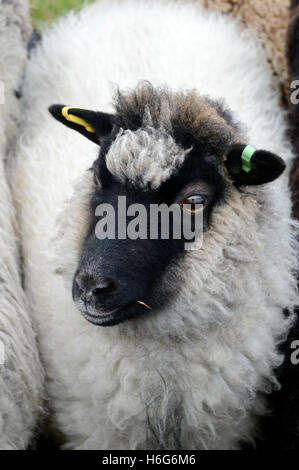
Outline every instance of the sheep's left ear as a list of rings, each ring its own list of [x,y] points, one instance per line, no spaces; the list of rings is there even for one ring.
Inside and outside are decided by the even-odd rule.
[[[97,144],[100,144],[102,138],[111,133],[114,125],[114,115],[106,113],[93,111],[72,106],[67,106],[58,104],[54,104],[48,108],[53,117],[70,128],[79,132],[83,135]]]
[[[248,146],[236,144],[230,151],[225,162],[226,167],[233,181],[236,186],[249,185],[259,185],[271,182],[272,181],[279,177],[284,170],[286,165],[282,159],[273,153],[263,150],[257,150],[253,147],[249,145]]]

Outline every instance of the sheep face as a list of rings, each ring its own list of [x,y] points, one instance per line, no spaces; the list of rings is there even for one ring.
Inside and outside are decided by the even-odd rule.
[[[180,279],[175,268],[177,264],[184,266],[187,240],[184,228],[184,213],[188,214],[193,244],[198,234],[196,230],[208,231],[214,208],[225,203],[226,188],[246,184],[260,184],[275,179],[282,171],[284,167],[282,160],[269,152],[255,151],[251,171],[245,171],[242,167],[241,155],[245,146],[231,115],[218,104],[200,97],[197,93],[172,93],[164,89],[154,90],[149,84],[142,84],[131,94],[118,94],[114,115],[55,105],[49,109],[56,118],[100,145],[100,153],[92,168],[94,182],[90,190],[89,205],[89,221],[86,225],[79,263],[73,278],[72,292],[74,301],[86,319],[97,325],[110,326],[143,314],[158,314],[167,303],[172,301],[180,290]],[[166,208],[173,207],[175,212],[166,212],[153,220],[153,208],[161,208],[161,203]],[[135,227],[139,226],[139,236],[130,236],[132,221]],[[138,223],[134,217],[137,203],[139,216]],[[195,225],[199,213],[203,224]],[[158,221],[154,235],[152,231],[152,224]],[[166,236],[163,232],[164,222],[168,229]]]
[[[174,295],[173,289],[161,289],[162,279],[167,267],[180,259],[184,254],[186,240],[182,229],[180,238],[174,238],[175,221],[176,213],[168,220],[168,213],[161,212],[160,223],[156,225],[158,229],[157,238],[152,239],[150,231],[155,223],[152,208],[172,205],[180,211],[186,210],[186,214],[190,214],[191,224],[195,223],[196,214],[192,214],[193,199],[197,198],[203,207],[204,223],[206,227],[213,207],[220,199],[223,188],[223,179],[214,165],[202,159],[199,165],[196,150],[189,151],[180,167],[175,167],[168,178],[162,178],[163,165],[155,167],[152,172],[150,162],[142,177],[137,168],[132,168],[131,164],[141,155],[142,149],[138,147],[139,131],[118,134],[114,143],[102,146],[100,157],[95,163],[93,169],[95,181],[95,186],[90,203],[91,214],[97,214],[98,208],[107,207],[113,209],[112,216],[107,219],[116,229],[111,239],[98,237],[97,230],[102,219],[96,215],[92,216],[87,238],[84,245],[81,260],[73,284],[73,298],[86,318],[98,324],[112,324],[124,319],[161,308],[168,299]],[[139,234],[145,238],[134,239],[129,232],[129,225],[134,220],[128,215],[125,221],[125,239],[118,239],[119,220],[123,219],[122,208],[122,200],[126,213],[138,203],[144,211],[139,214],[145,216],[141,221],[142,229],[147,224],[145,233]],[[142,131],[146,140],[152,140],[148,148],[142,148],[146,155],[159,141],[159,137],[151,134],[151,129]],[[115,171],[116,159],[122,157],[118,147],[124,148],[123,152],[126,157],[123,162],[127,174]],[[164,239],[161,226],[169,223],[169,231]],[[189,198],[191,203],[191,213],[182,207]],[[136,153],[129,151],[132,140],[136,143]],[[173,151],[180,152],[180,156],[184,155],[184,149],[170,147]],[[167,158],[172,155],[175,160],[176,154],[160,153],[161,157]],[[159,178],[159,185],[157,181],[157,171]],[[86,301],[86,295],[91,296]]]

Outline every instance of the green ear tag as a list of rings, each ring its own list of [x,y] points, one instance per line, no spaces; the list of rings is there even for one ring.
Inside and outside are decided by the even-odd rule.
[[[247,173],[249,173],[254,167],[253,163],[251,161],[252,155],[255,153],[256,149],[250,145],[247,145],[244,149],[241,156],[242,164],[242,170],[246,172]]]

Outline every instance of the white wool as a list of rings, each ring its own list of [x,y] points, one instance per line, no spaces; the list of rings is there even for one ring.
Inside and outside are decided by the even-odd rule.
[[[0,76],[4,89],[4,95],[5,103],[0,104],[0,251],[1,255],[0,270],[0,429],[0,449],[25,449],[31,440],[41,412],[43,375],[38,355],[35,335],[31,323],[28,303],[21,285],[21,278],[19,270],[20,259],[14,232],[15,228],[14,210],[8,186],[5,178],[4,163],[7,147],[15,135],[16,129],[16,122],[19,112],[19,104],[14,92],[20,85],[25,66],[27,33],[30,29],[28,6],[27,2],[15,0],[11,2],[0,1]]]
[[[38,330],[41,352],[47,372],[48,388],[57,425],[66,436],[66,447],[80,449],[119,449],[153,447],[212,449],[236,449],[241,439],[250,441],[257,431],[255,416],[267,412],[261,392],[270,392],[276,385],[273,370],[283,359],[277,352],[277,341],[286,334],[290,323],[283,318],[282,309],[293,305],[296,300],[295,281],[291,273],[296,261],[291,246],[290,207],[287,172],[277,181],[264,187],[245,188],[240,192],[231,186],[226,189],[225,203],[215,209],[201,250],[188,252],[182,262],[170,268],[163,283],[175,282],[174,272],[181,275],[177,297],[162,311],[109,328],[96,327],[82,318],[72,301],[70,285],[63,282],[61,272],[71,278],[75,271],[88,215],[87,202],[92,186],[91,174],[85,172],[97,155],[97,146],[53,120],[46,110],[51,103],[64,103],[109,112],[114,82],[121,87],[135,86],[140,79],[147,79],[155,85],[166,84],[172,89],[193,88],[214,98],[222,97],[248,129],[248,143],[275,152],[289,163],[292,157],[289,143],[285,136],[286,124],[261,46],[248,30],[241,32],[232,20],[203,12],[195,5],[160,2],[103,0],[87,7],[79,14],[70,14],[46,34],[27,67],[23,101],[23,116],[10,177],[18,213],[24,260],[25,284]],[[60,269],[52,262],[56,250],[52,240],[64,202],[73,194],[72,182],[79,177],[83,178],[76,188],[72,202],[60,217]],[[180,436],[166,429],[181,429]]]

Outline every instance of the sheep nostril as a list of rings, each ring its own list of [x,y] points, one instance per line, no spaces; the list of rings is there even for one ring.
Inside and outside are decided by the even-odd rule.
[[[95,295],[101,294],[103,291],[103,289],[99,288],[95,288],[94,290],[93,288],[92,294]]]
[[[96,295],[101,294],[108,291],[108,289],[110,290],[113,286],[113,281],[109,279],[104,279],[97,283],[97,284],[92,290],[93,295]]]
[[[104,297],[110,293],[112,288],[114,285],[114,281],[108,278],[102,278],[97,280],[89,276],[87,277],[81,276],[79,275],[75,277],[75,282],[79,290],[79,294],[82,300],[86,303],[91,303],[93,299],[97,299],[96,298],[104,300]]]

